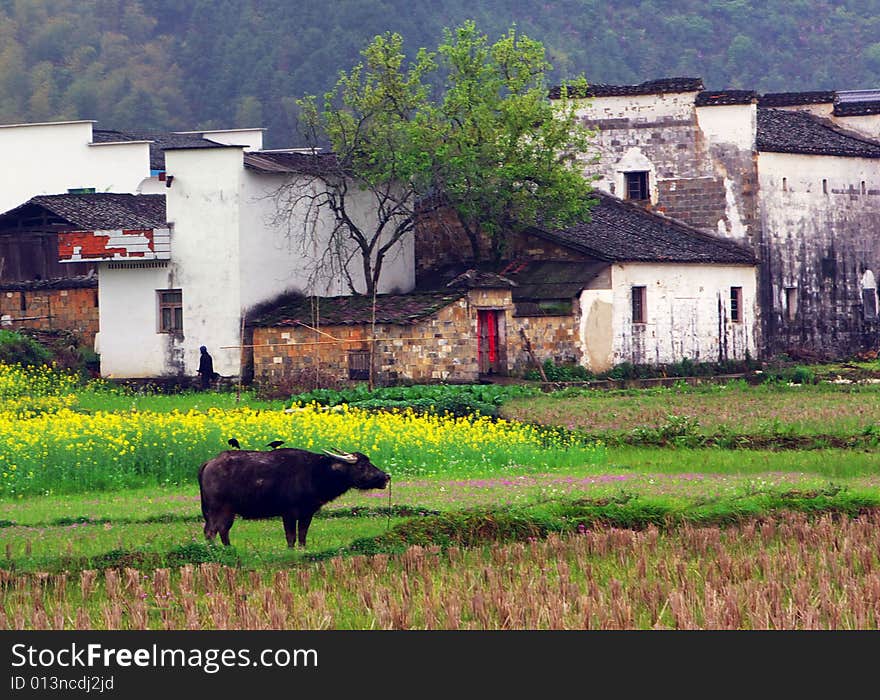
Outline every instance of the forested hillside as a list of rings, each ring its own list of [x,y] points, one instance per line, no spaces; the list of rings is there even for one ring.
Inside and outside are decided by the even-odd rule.
[[[590,82],[631,83],[666,76],[702,76],[708,88],[737,87],[769,91],[880,87],[880,0],[666,0],[609,3],[598,0],[477,0],[436,3],[403,0],[61,0],[0,0],[0,123],[78,118],[97,118],[104,128],[200,128],[262,125],[268,127],[267,145],[278,147],[297,142],[294,99],[306,93],[321,93],[332,85],[339,69],[351,66],[370,37],[388,30],[401,32],[409,50],[437,47],[444,29],[471,18],[494,39],[512,25],[546,45],[557,79],[584,73]]]

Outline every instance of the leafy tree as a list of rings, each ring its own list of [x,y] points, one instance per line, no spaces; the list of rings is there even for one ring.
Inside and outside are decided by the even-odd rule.
[[[493,45],[470,21],[447,34],[436,55],[420,49],[414,63],[405,69],[401,35],[389,33],[376,37],[363,53],[364,60],[341,77],[320,108],[313,97],[299,103],[314,144],[325,134],[336,156],[333,172],[321,174],[321,186],[297,184],[283,188],[282,216],[291,221],[306,208],[307,245],[313,245],[320,230],[318,212],[331,211],[334,223],[321,265],[345,274],[353,246],[359,256],[368,295],[376,291],[385,259],[415,226],[416,218],[443,206],[451,209],[470,242],[474,259],[502,257],[508,232],[518,227],[537,225],[557,227],[588,216],[590,185],[576,156],[586,151],[591,133],[579,124],[572,100],[550,101],[544,77],[549,67],[541,44],[511,29]],[[354,190],[369,194],[378,215],[366,225],[356,219],[352,205]],[[424,80],[437,69],[445,75],[445,88],[432,98]],[[350,291],[359,292],[349,275]],[[573,89],[583,89],[586,81],[580,80]]]
[[[300,101],[301,117],[312,143],[316,146],[323,137],[330,140],[335,158],[321,158],[320,174],[306,181],[298,180],[280,189],[275,196],[280,218],[287,221],[303,220],[302,243],[311,247],[324,235],[320,269],[315,270],[315,275],[342,274],[352,292],[376,293],[386,258],[395,252],[399,243],[414,227],[416,202],[419,195],[420,171],[424,170],[426,161],[419,135],[424,132],[422,122],[428,92],[422,77],[433,67],[433,58],[425,51],[420,51],[414,64],[405,69],[401,35],[387,33],[376,37],[362,52],[363,60],[348,73],[342,72],[334,89],[326,94],[322,107],[312,95]],[[353,249],[358,256],[366,289],[359,290],[348,266]],[[358,194],[367,196],[376,215],[363,220],[355,214],[362,199]],[[333,222],[328,233],[321,227],[321,215],[329,211]]]
[[[550,101],[545,76],[552,67],[546,60],[543,44],[511,29],[493,45],[470,21],[453,31],[447,31],[445,41],[439,48],[441,68],[447,72],[446,90],[432,115],[439,125],[427,188],[442,195],[451,206],[469,240],[475,261],[488,256],[500,261],[510,230],[535,225],[557,228],[588,218],[592,201],[587,197],[591,189],[578,155],[588,152],[593,133],[581,125],[567,91],[577,93],[587,86],[583,77],[563,89],[562,100]]]

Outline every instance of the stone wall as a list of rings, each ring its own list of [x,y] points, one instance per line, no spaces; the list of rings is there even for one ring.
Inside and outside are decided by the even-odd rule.
[[[597,132],[594,142],[597,161],[585,165],[587,172],[598,176],[596,187],[625,199],[624,172],[645,171],[649,173],[650,200],[644,203],[647,207],[707,232],[723,235],[745,243],[757,245],[756,170],[753,154],[755,105],[694,107],[695,93],[595,98],[578,110],[583,123]]]
[[[529,340],[534,354],[539,364],[551,358],[555,364],[582,363],[582,349],[580,345],[578,333],[579,323],[579,307],[575,300],[572,315],[548,316],[516,316],[512,318],[512,327],[509,335],[508,348],[512,373],[520,374],[535,367],[525,348],[519,329],[522,328]]]
[[[431,316],[410,324],[376,324],[374,358],[376,384],[448,382],[473,382],[479,380],[477,325],[477,313],[481,308],[503,312],[503,323],[499,323],[499,339],[502,361],[509,371],[521,372],[528,368],[529,362],[518,332],[521,326],[531,333],[533,346],[541,361],[551,356],[565,362],[575,357],[575,324],[570,317],[516,318],[509,289],[471,289],[467,295]],[[317,370],[337,381],[364,381],[349,378],[349,352],[369,352],[370,324],[322,326],[320,333],[300,327],[258,327],[253,329],[254,378],[257,382],[278,383],[287,378],[296,377],[304,370]],[[346,342],[335,342],[329,336]]]
[[[0,324],[8,329],[29,328],[48,330],[65,330],[77,333],[84,347],[93,348],[96,334],[99,328],[98,290],[96,285],[87,287],[62,288],[30,287],[14,288],[10,285],[5,285],[0,291]]]
[[[376,324],[374,363],[376,383],[389,385],[401,382],[470,382],[478,379],[474,315],[466,298],[462,298],[431,316],[413,324]],[[340,381],[349,381],[349,352],[369,352],[371,333],[370,324],[359,325],[321,326],[322,335],[300,327],[271,327],[253,329],[255,381],[272,383],[291,377],[304,370],[315,369]],[[340,343],[329,339],[327,335],[346,341]]]

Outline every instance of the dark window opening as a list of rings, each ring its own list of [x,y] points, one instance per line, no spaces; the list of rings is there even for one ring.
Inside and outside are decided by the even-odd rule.
[[[369,351],[349,351],[348,356],[349,380],[369,380],[370,376],[370,355]]]
[[[731,287],[730,294],[730,316],[732,322],[742,322],[743,319],[742,314],[742,287]]]
[[[21,313],[25,313],[27,310],[27,302],[26,295],[23,291],[19,293],[20,297],[20,302],[19,304]]]
[[[862,288],[863,308],[864,319],[873,319],[877,318],[877,294],[875,288]]]
[[[644,171],[638,171],[636,172],[628,172],[624,173],[626,199],[643,201],[649,199],[648,180],[648,172]]]
[[[642,324],[646,323],[646,286],[634,286],[632,289],[632,323],[637,324]]]
[[[164,333],[178,333],[182,331],[182,290],[162,290],[158,291],[159,315],[159,332]]]
[[[785,315],[788,320],[792,320],[796,319],[798,302],[797,288],[793,287],[785,288]]]

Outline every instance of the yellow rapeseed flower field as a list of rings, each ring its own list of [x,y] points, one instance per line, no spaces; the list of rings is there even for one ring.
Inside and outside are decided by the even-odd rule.
[[[601,458],[602,446],[549,441],[531,426],[483,417],[460,417],[416,414],[410,410],[391,412],[372,412],[340,406],[329,410],[313,405],[290,412],[249,408],[176,411],[165,413],[142,411],[80,413],[61,403],[47,411],[0,410],[0,496],[117,488],[154,483],[193,482],[200,464],[227,447],[227,440],[234,436],[244,449],[265,449],[270,440],[283,439],[286,446],[318,451],[323,449],[364,452],[379,466],[395,475],[428,476],[495,472],[499,469],[548,470],[577,463],[595,462]],[[1,404],[8,408],[14,401]]]

